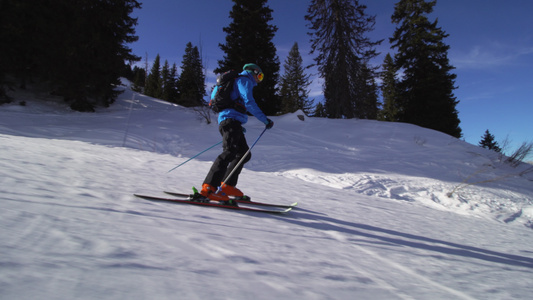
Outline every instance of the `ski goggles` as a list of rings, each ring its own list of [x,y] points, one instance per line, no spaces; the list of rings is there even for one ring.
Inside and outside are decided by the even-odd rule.
[[[264,73],[258,70],[254,70],[254,74],[255,74],[258,81],[261,82],[264,78]]]

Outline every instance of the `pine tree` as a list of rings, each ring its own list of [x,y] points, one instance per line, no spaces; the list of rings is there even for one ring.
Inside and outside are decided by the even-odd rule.
[[[281,113],[291,113],[300,109],[307,115],[310,113],[313,106],[313,100],[308,99],[309,92],[308,88],[311,83],[310,79],[310,75],[306,75],[304,72],[304,67],[302,66],[303,60],[299,51],[298,45],[296,42],[291,49],[285,62],[284,67],[285,72],[281,79],[280,87],[280,95],[282,106]]]
[[[171,68],[168,80],[165,84],[164,94],[167,99],[166,100],[173,103],[177,103],[179,101],[178,80],[177,67],[175,63],[174,63]]]
[[[449,48],[442,40],[449,36],[437,25],[437,21],[429,22],[427,15],[431,13],[436,4],[436,0],[427,2],[423,0],[401,0],[395,6],[395,10],[392,16],[392,22],[398,25],[390,41],[393,48],[398,49],[395,56],[396,68],[403,71],[402,79],[398,84],[399,93],[398,102],[401,106],[399,117],[400,121],[407,122],[446,133],[456,137],[462,137],[456,106],[458,102],[453,94],[456,75],[450,72],[455,68],[449,62],[447,55]]]
[[[107,106],[113,102],[118,93],[114,90],[114,86],[120,83],[119,78],[126,62],[140,60],[124,45],[138,40],[134,33],[137,19],[129,17],[134,8],[140,8],[140,3],[134,0],[109,1],[101,0],[80,0],[74,1],[52,0],[43,1],[25,0],[2,0],[0,4],[0,40],[8,47],[0,46],[0,63],[5,73],[20,81],[20,87],[24,88],[29,79],[45,84],[47,88],[62,96],[75,110],[94,111],[94,106],[99,104]]]
[[[325,108],[323,104],[319,102],[316,106],[315,109],[313,116],[314,117],[327,117],[327,114]]]
[[[138,40],[138,37],[133,35],[135,31],[136,19],[129,17],[134,8],[141,8],[140,3],[132,0],[110,1],[102,0],[98,1],[84,0],[79,14],[84,17],[84,29],[89,33],[83,40],[83,44],[77,45],[79,50],[88,47],[87,56],[80,56],[78,60],[84,62],[80,67],[82,73],[86,74],[88,79],[86,83],[90,87],[86,90],[87,97],[95,99],[101,104],[108,106],[113,103],[119,92],[114,91],[114,86],[120,84],[120,74],[125,62],[137,61],[141,58],[133,55],[131,49],[125,46],[126,43],[131,43]]]
[[[368,16],[365,12],[366,6],[360,5],[358,0],[312,0],[305,18],[310,22],[311,36],[311,54],[319,52],[315,60],[321,76],[324,80],[324,88],[325,106],[328,117],[333,118],[352,118],[356,117],[369,118],[376,118],[377,106],[377,96],[373,80],[375,70],[368,65],[369,60],[377,55],[374,48],[382,41],[372,42],[365,34],[373,30],[375,22],[375,16]]]
[[[146,74],[145,70],[136,66],[134,66],[133,71],[133,81],[132,90],[142,93],[143,92],[146,79]]]
[[[360,85],[358,88],[358,93],[359,97],[353,102],[353,110],[355,113],[355,117],[361,119],[377,119],[379,109],[378,98],[378,87],[375,81],[375,72],[367,66],[363,66],[360,77],[361,77]]]
[[[218,61],[218,67],[214,72],[219,74],[229,70],[241,70],[244,65],[248,63],[254,63],[260,66],[265,75],[264,79],[259,85],[254,88],[254,98],[259,106],[266,115],[275,115],[280,109],[280,101],[277,95],[276,86],[279,76],[280,65],[273,40],[277,27],[268,23],[273,20],[272,15],[272,10],[266,4],[267,0],[231,0],[235,3],[229,15],[232,20],[229,26],[223,29],[226,34],[226,43],[218,45],[225,54],[224,59]]]
[[[170,76],[170,71],[171,73],[170,66],[167,59],[166,61],[165,59],[161,73],[161,78],[162,88],[161,99],[171,102],[170,99],[170,94],[173,88],[175,88],[174,82]]]
[[[162,91],[162,95],[163,95],[162,99],[166,100],[164,97],[165,86],[166,86],[169,80],[170,74],[170,66],[167,59],[165,61],[161,70],[161,74]]]
[[[381,74],[382,83],[381,88],[383,99],[383,107],[379,114],[379,120],[386,121],[390,121],[394,122],[399,121],[398,116],[400,112],[400,108],[397,102],[397,95],[398,97],[397,88],[398,81],[396,76],[397,70],[394,61],[389,52],[384,59],[383,67],[383,71]]]
[[[157,98],[162,98],[162,81],[160,61],[160,56],[161,55],[157,54],[151,69],[150,73],[147,78],[147,81],[145,87],[145,95]]]
[[[206,95],[205,84],[205,77],[203,71],[203,67],[198,48],[197,46],[192,47],[192,43],[189,42],[186,46],[181,68],[182,72],[177,84],[180,92],[179,104],[188,107],[204,106],[204,96]]]
[[[491,134],[488,129],[487,129],[482,137],[482,139],[479,143],[479,146],[487,149],[495,151],[499,153],[501,153],[502,149],[499,146],[495,139],[494,135]]]

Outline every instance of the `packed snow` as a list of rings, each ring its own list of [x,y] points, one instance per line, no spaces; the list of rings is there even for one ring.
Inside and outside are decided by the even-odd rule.
[[[17,90],[15,102],[0,106],[0,299],[530,299],[533,291],[533,172],[527,172],[530,164],[512,168],[498,154],[438,132],[407,124],[363,120],[299,119],[300,112],[272,118],[276,125],[265,133],[253,149],[253,157],[242,172],[238,186],[255,200],[283,204],[299,201],[298,207],[282,216],[143,200],[132,195],[136,193],[164,196],[164,190],[186,192],[201,185],[210,165],[221,149],[219,145],[170,172],[172,168],[221,141],[214,115],[210,125],[193,110],[134,93],[125,85],[124,92],[111,107],[91,114],[73,112],[62,102],[45,94]],[[265,126],[252,117],[246,126],[248,143],[253,143]]]

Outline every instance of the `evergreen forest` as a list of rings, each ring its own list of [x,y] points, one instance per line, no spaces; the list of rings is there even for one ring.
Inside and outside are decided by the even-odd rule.
[[[375,26],[375,16],[367,14],[367,8],[361,0],[311,0],[305,17],[314,65],[304,65],[299,45],[295,42],[287,57],[281,62],[273,40],[278,30],[267,0],[233,0],[227,26],[222,29],[225,34],[219,47],[224,54],[217,62],[215,73],[220,74],[231,69],[240,70],[245,63],[258,63],[266,75],[264,81],[254,89],[254,97],[260,108],[268,115],[277,115],[301,110],[309,116],[347,119],[354,118],[411,123],[443,132],[455,137],[462,136],[456,105],[460,102],[454,95],[456,76],[446,54],[450,48],[444,41],[448,35],[430,15],[438,1],[416,0],[398,0],[390,21],[397,26],[394,35],[376,41],[369,37]],[[4,46],[0,47],[0,103],[11,101],[10,91],[16,88],[23,89],[36,86],[64,99],[73,110],[91,112],[98,106],[108,107],[117,96],[115,89],[122,77],[128,78],[136,91],[187,107],[205,107],[212,87],[206,86],[207,68],[202,59],[201,47],[187,42],[181,62],[161,61],[159,54],[151,53],[154,58],[148,66],[148,52],[143,63],[141,58],[127,46],[137,40],[135,29],[138,20],[130,15],[136,9],[142,9],[142,3],[135,0],[50,0],[42,1],[20,0],[3,0],[0,4],[0,40]],[[312,75],[322,79],[323,99],[313,99],[308,95],[313,79]],[[375,59],[379,54],[376,48],[387,38],[392,46],[381,65],[376,65]],[[316,67],[318,74],[310,74],[309,67]]]

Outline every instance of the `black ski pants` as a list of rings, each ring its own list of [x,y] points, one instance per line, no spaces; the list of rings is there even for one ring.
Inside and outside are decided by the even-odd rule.
[[[244,131],[241,122],[231,119],[227,119],[220,123],[219,130],[223,138],[223,151],[214,162],[204,181],[206,183],[216,187],[220,186],[222,180],[226,179],[226,184],[233,186],[237,185],[239,175],[241,172],[245,163],[251,159],[251,153],[249,153],[242,163],[237,168],[231,177],[232,178],[225,179],[233,170],[249,149],[244,135]]]

